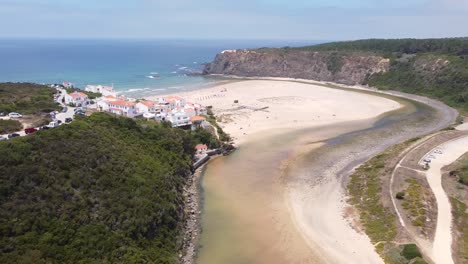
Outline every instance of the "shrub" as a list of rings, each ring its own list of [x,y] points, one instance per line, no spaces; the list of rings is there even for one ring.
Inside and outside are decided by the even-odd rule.
[[[19,121],[15,120],[6,120],[0,119],[0,134],[4,134],[9,133],[16,132],[22,129],[22,125]]]
[[[403,192],[399,192],[396,194],[396,198],[400,200],[403,200],[405,197],[405,193]]]
[[[422,256],[416,244],[407,244],[403,246],[402,254],[406,259],[411,260],[418,257],[421,258]]]
[[[425,260],[419,257],[417,258],[415,258],[411,264],[428,264]]]

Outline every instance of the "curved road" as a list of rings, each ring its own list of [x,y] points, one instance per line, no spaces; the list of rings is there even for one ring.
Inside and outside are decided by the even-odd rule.
[[[437,204],[437,222],[434,240],[432,247],[432,258],[436,264],[453,264],[452,251],[451,252],[452,240],[452,232],[451,228],[452,220],[451,205],[448,197],[442,187],[441,177],[442,179],[441,168],[456,161],[459,157],[468,152],[468,136],[463,136],[441,144],[423,156],[426,159],[431,159],[430,167],[426,172],[426,176],[430,187],[435,195]],[[436,149],[441,150],[442,151],[433,151]]]

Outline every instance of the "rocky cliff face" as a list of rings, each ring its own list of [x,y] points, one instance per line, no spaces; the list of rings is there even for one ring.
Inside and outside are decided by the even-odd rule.
[[[205,74],[218,74],[233,75],[249,77],[281,77],[311,79],[319,81],[327,81],[348,84],[361,84],[370,76],[376,73],[388,71],[390,64],[389,59],[374,55],[368,55],[348,54],[344,55],[334,52],[316,52],[303,50],[287,49],[263,49],[259,50],[233,50],[225,51],[217,55],[214,61],[206,65],[203,72]]]

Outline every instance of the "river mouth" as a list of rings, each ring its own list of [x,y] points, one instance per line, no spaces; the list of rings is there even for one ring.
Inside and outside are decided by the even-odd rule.
[[[311,202],[307,193],[313,186],[318,186],[325,170],[338,159],[355,155],[353,159],[345,161],[335,174],[338,178],[354,166],[396,142],[427,132],[427,128],[436,118],[435,110],[423,104],[391,96],[385,96],[402,103],[405,107],[387,113],[377,118],[298,130],[272,136],[252,135],[233,155],[212,160],[204,170],[201,186],[204,196],[204,203],[202,217],[202,231],[197,264],[226,263],[328,263],[329,252],[324,252],[322,247],[307,240],[304,235],[304,229],[294,220],[297,215],[297,208],[291,208],[291,191],[300,191],[301,195],[293,197],[305,203]],[[313,213],[315,209],[303,205]],[[336,184],[345,184],[340,179]],[[406,132],[415,130],[411,135]],[[383,136],[385,140],[379,141]]]

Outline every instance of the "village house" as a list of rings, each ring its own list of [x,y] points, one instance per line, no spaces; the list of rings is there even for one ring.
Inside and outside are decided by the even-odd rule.
[[[165,120],[170,122],[171,123],[173,127],[178,127],[182,126],[191,125],[190,117],[186,113],[182,111],[177,111],[176,109],[171,112],[165,117]]]
[[[74,88],[74,84],[70,82],[66,81],[62,83],[63,87],[68,89],[73,88]]]
[[[110,95],[106,95],[108,96],[101,97],[96,100],[97,102],[97,108],[101,111],[108,111],[109,107],[108,102],[113,101],[119,100],[114,96]]]
[[[164,105],[168,105],[170,109],[173,109],[177,107],[184,107],[186,103],[185,99],[179,96],[167,96],[159,98],[159,99],[158,103]]]
[[[89,101],[88,96],[85,94],[84,93],[75,91],[75,92],[68,94],[65,95],[65,103],[70,105],[71,104],[77,107],[82,107],[87,105]]]
[[[117,93],[114,91],[113,87],[109,86],[97,85],[88,85],[85,87],[85,91],[93,92],[94,93],[99,93],[103,95],[101,96],[112,96],[117,97]]]
[[[200,116],[194,116],[190,118],[190,120],[192,124],[192,130],[194,130],[198,128],[202,128],[205,127],[206,119],[204,117]]]
[[[134,102],[125,101],[119,100],[116,100],[112,101],[107,101],[108,108],[107,111],[115,114],[124,116],[132,118],[139,114],[137,113],[136,108],[136,103]]]
[[[206,153],[207,149],[208,151],[208,146],[205,144],[199,144],[195,146],[196,153],[198,154],[202,154]]]
[[[144,101],[141,101],[136,104],[136,108],[138,113],[152,113],[156,112],[156,108],[160,109],[159,108],[158,102],[147,100]]]

